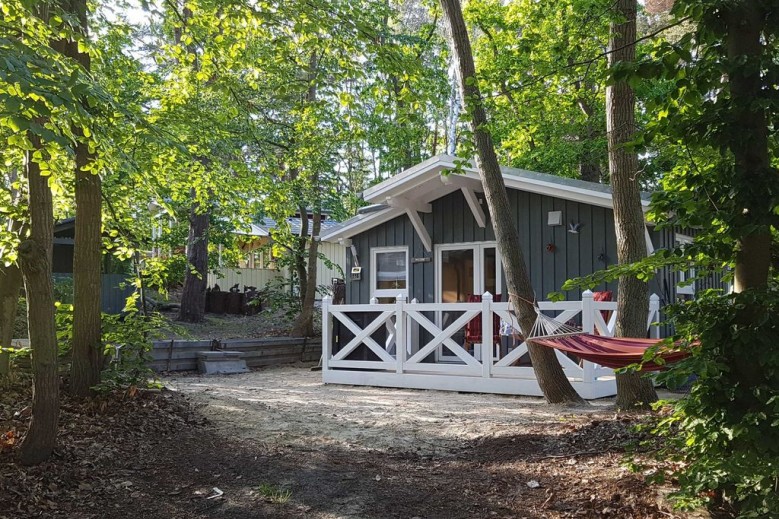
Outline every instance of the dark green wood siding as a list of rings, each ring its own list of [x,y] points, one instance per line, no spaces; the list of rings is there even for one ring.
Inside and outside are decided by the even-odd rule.
[[[616,261],[616,243],[612,210],[547,196],[509,189],[509,196],[515,215],[515,221],[533,286],[539,299],[545,299],[550,291],[559,291],[565,279],[590,273]],[[430,262],[410,263],[410,298],[415,298],[422,302],[435,302],[435,277],[434,252],[426,252],[407,216],[402,215],[352,238],[362,268],[362,279],[358,281],[347,280],[347,303],[368,303],[370,298],[371,249],[375,247],[396,246],[409,246],[409,258],[431,258]],[[477,225],[461,192],[457,191],[432,202],[433,212],[420,215],[435,245],[489,241],[496,240],[490,221],[483,229]],[[554,227],[547,226],[547,212],[557,210],[563,212],[563,225]],[[578,234],[568,233],[569,222],[584,224]],[[566,292],[567,299],[580,297],[580,290]],[[616,290],[616,282],[597,289]],[[350,253],[347,257],[347,267],[351,269],[352,259]],[[546,249],[549,244],[555,245],[553,253]],[[486,202],[482,206],[487,214]]]

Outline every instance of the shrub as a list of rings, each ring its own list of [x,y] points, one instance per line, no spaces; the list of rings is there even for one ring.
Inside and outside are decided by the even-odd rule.
[[[677,338],[695,343],[690,357],[659,376],[659,380],[673,386],[697,376],[687,397],[673,403],[672,413],[659,419],[654,432],[666,440],[658,458],[666,461],[669,474],[678,479],[680,490],[672,496],[680,507],[689,508],[703,504],[726,506],[740,517],[779,517],[779,364],[779,349],[775,346],[779,335],[779,288],[771,287],[766,290],[753,290],[738,294],[721,295],[712,291],[703,294],[696,300],[677,307],[672,318],[677,330]]]

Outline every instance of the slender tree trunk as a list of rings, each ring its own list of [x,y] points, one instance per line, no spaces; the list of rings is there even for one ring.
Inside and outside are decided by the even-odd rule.
[[[309,228],[308,213],[304,204],[300,204],[299,209],[301,224],[300,231],[295,244],[294,257],[294,264],[298,280],[299,291],[298,298],[302,312],[305,296],[308,290],[308,278],[306,264],[306,248],[309,238]]]
[[[593,150],[593,142],[596,136],[594,117],[594,112],[591,106],[583,99],[578,99],[578,105],[583,113],[587,118],[587,122],[580,137],[583,145],[583,149],[579,159],[579,172],[581,180],[600,183],[602,173],[599,158]]]
[[[101,182],[100,175],[89,169],[94,160],[81,128],[73,127],[77,140],[75,147],[75,195],[76,209],[73,277],[74,286],[73,335],[73,354],[70,381],[70,392],[74,395],[83,397],[89,395],[92,387],[99,383],[103,362],[103,351],[101,339],[101,240],[102,213]],[[81,34],[87,36],[87,5],[85,0],[71,0],[70,13],[78,18]],[[79,52],[76,41],[69,41],[65,52],[77,61],[89,73],[91,65],[89,53]]]
[[[743,59],[754,66],[731,67],[729,75],[730,101],[733,112],[734,138],[730,140],[730,147],[735,159],[735,168],[738,178],[736,185],[753,186],[765,186],[767,176],[776,174],[771,172],[768,143],[768,129],[765,108],[755,100],[766,97],[761,91],[762,86],[761,69],[757,64],[764,56],[762,34],[766,18],[763,3],[755,0],[745,0],[727,6],[725,19],[728,26],[726,42],[728,57],[733,63]],[[770,265],[771,234],[769,226],[760,220],[774,209],[767,205],[771,200],[758,189],[750,188],[735,196],[744,198],[744,218],[755,227],[739,240],[734,276],[734,291],[740,292],[748,289],[766,287]]]
[[[619,81],[608,86],[606,94],[607,115],[608,148],[618,259],[619,264],[627,264],[639,261],[647,256],[643,213],[638,182],[638,158],[636,152],[625,147],[635,134],[635,100],[633,91],[626,81]],[[648,285],[634,276],[621,276],[618,283],[618,303],[615,336],[620,337],[645,337],[648,308]],[[618,63],[635,61],[636,16],[637,0],[617,0],[616,7],[620,20],[611,24],[609,66],[613,67]],[[652,382],[638,373],[617,374],[617,406],[621,408],[647,407],[658,399]]]
[[[32,351],[33,386],[32,415],[30,426],[20,446],[19,456],[22,464],[37,464],[47,459],[55,447],[59,409],[59,379],[57,365],[57,347],[51,267],[53,240],[53,211],[52,194],[48,184],[48,178],[41,175],[40,167],[33,159],[33,152],[27,152],[26,171],[28,182],[30,225],[30,238],[19,245],[19,260],[24,279],[27,298],[29,335]],[[29,139],[36,151],[42,148],[40,138],[29,133]]]
[[[440,0],[450,28],[454,54],[458,62],[460,92],[471,118],[471,126],[477,152],[476,161],[482,182],[506,276],[507,287],[522,330],[530,330],[536,319],[534,307],[530,302],[535,299],[509,204],[507,193],[490,134],[487,129],[487,118],[477,81],[470,43],[460,6],[459,0]],[[584,403],[583,399],[578,395],[565,375],[553,349],[528,343],[528,348],[539,385],[546,399],[551,403]]]
[[[0,379],[10,374],[10,353],[6,348],[11,348],[14,336],[15,324],[18,311],[18,303],[20,291],[23,284],[23,278],[18,263],[14,263],[0,270]],[[7,224],[7,231],[15,235],[24,236],[27,232],[26,225],[17,220],[9,220]],[[22,202],[21,190],[12,189],[12,202],[17,204]],[[18,180],[16,173],[12,171],[9,179],[11,184]]]
[[[13,264],[0,271],[0,346],[3,350],[0,354],[0,378],[7,376],[10,371],[10,352],[5,349],[13,347],[12,346],[19,296],[23,280],[21,271],[17,264]]]
[[[290,335],[296,337],[307,337],[313,335],[313,323],[314,305],[317,286],[316,281],[317,277],[319,240],[315,237],[319,236],[321,229],[321,208],[314,208],[311,238],[308,245],[307,278],[306,291],[303,297],[301,311],[294,324]]]
[[[304,246],[300,258],[305,250],[305,244],[308,243],[307,260],[307,266],[301,279],[301,310],[294,323],[291,332],[291,336],[313,336],[313,323],[314,307],[317,285],[317,276],[319,237],[321,229],[321,194],[319,188],[319,176],[318,165],[314,165],[311,175],[310,182],[312,187],[310,191],[313,196],[312,232],[309,237],[308,228],[307,212],[301,208],[301,219],[305,218],[305,221],[301,221],[301,239]],[[317,79],[319,68],[319,55],[314,51],[309,59],[309,64],[307,73],[308,87],[306,98],[306,104],[316,103],[317,98]],[[302,282],[304,276],[305,286]]]
[[[204,317],[207,282],[208,258],[208,239],[210,220],[210,215],[208,211],[200,211],[200,204],[193,201],[189,217],[189,230],[187,244],[187,265],[179,315],[179,320],[194,323],[202,321]],[[196,196],[193,189],[192,198]]]

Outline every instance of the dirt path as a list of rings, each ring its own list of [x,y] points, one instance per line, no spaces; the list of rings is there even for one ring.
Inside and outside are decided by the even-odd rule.
[[[324,448],[328,446],[371,451],[413,453],[424,456],[453,454],[470,440],[498,437],[549,426],[582,421],[609,408],[613,402],[603,401],[589,407],[572,410],[547,406],[539,398],[335,385],[322,385],[321,373],[298,367],[282,367],[239,375],[199,377],[194,375],[165,378],[165,385],[190,397],[201,412],[220,428],[245,439],[290,447]]]
[[[30,421],[20,411],[29,400],[29,380],[0,393],[0,519],[53,518],[98,519],[211,519],[303,518],[326,519],[658,518],[683,517],[658,504],[657,489],[623,467],[625,446],[638,439],[631,426],[639,417],[617,416],[606,401],[575,411],[546,406],[539,399],[426,391],[323,385],[319,374],[304,367],[286,367],[227,377],[174,376],[163,380],[170,390],[120,392],[84,402],[63,395],[58,446],[50,461],[35,467],[22,467],[14,461],[15,438],[22,437]]]
[[[676,515],[659,505],[656,491],[622,466],[623,446],[633,439],[629,419],[617,419],[609,401],[574,410],[546,406],[541,399],[321,384],[321,374],[297,366],[222,377],[179,376],[165,379],[166,386],[189,397],[197,409],[218,431],[264,453],[264,483],[292,492],[288,503],[273,510],[281,517],[300,516],[326,519],[391,518],[437,518],[670,517]],[[219,517],[241,517],[240,498],[222,506]]]

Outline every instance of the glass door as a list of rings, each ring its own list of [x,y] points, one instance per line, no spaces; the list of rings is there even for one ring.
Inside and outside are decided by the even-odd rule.
[[[495,295],[500,289],[501,283],[500,265],[495,243],[476,243],[472,244],[439,245],[436,257],[437,285],[436,301],[443,303],[463,303],[479,298],[486,290]],[[437,316],[437,324],[444,329],[462,315],[462,312],[450,311],[438,311]],[[437,353],[437,361],[461,362],[461,360],[445,346],[441,346]],[[466,331],[464,327],[451,337],[456,343],[465,346],[467,350],[473,352],[473,344],[466,344]]]

